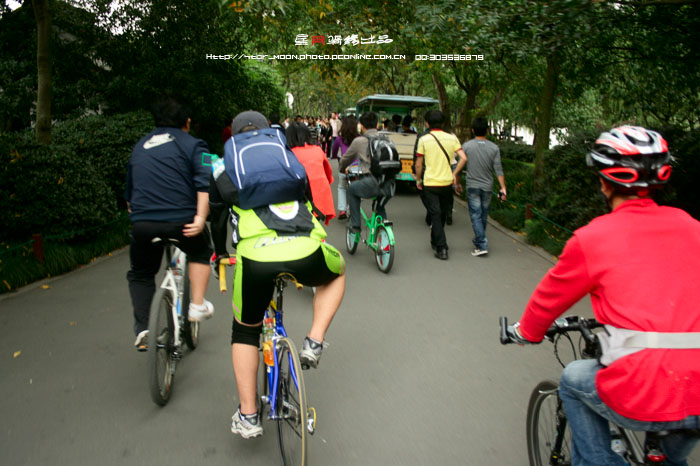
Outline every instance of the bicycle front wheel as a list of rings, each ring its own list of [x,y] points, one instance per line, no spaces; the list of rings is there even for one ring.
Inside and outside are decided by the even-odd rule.
[[[558,394],[558,384],[552,381],[542,381],[536,386],[531,395],[529,402],[527,416],[527,443],[530,466],[566,466],[571,465],[571,433],[563,409],[563,405]]]
[[[154,297],[151,307],[149,322],[148,365],[151,397],[156,404],[163,406],[169,402],[174,374],[173,346],[174,342],[174,325],[172,313],[172,299],[171,292],[160,287]]]
[[[390,240],[390,236],[387,229],[384,225],[377,226],[376,243],[376,250],[375,252],[377,265],[380,271],[387,273],[390,271],[393,265],[394,257],[394,246]]]
[[[309,453],[308,412],[304,381],[298,355],[292,342],[286,338],[280,338],[278,342],[278,360],[279,374],[276,408],[278,418],[277,423],[278,437],[283,466],[308,466]]]

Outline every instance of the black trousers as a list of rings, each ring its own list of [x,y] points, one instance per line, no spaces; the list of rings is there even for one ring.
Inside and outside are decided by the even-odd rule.
[[[452,186],[436,187],[429,187],[427,186],[423,188],[424,194],[424,201],[429,216],[431,220],[431,246],[439,250],[448,248],[444,227],[448,213],[452,207],[452,196],[453,198]]]
[[[190,262],[208,264],[212,251],[210,244],[208,228],[204,230],[202,234],[192,237],[185,237],[182,233],[184,223],[139,221],[132,224],[130,254],[131,265],[127,277],[133,309],[135,335],[148,328],[148,324],[151,302],[156,291],[155,277],[159,270],[162,262],[163,252],[163,247],[161,243],[153,243],[152,239],[158,237],[176,240],[179,248],[187,254]]]

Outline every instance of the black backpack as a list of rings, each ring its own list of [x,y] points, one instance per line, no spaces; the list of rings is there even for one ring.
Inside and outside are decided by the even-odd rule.
[[[379,135],[368,138],[369,143],[368,147],[370,162],[370,172],[380,183],[386,180],[393,179],[401,170],[401,163],[398,152],[393,142],[387,137],[383,135]]]

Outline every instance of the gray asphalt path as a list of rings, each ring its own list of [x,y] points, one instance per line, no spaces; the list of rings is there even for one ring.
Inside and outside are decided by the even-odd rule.
[[[311,440],[312,465],[526,465],[525,428],[526,405],[533,386],[544,378],[557,379],[560,372],[549,344],[532,347],[502,347],[498,342],[498,315],[518,318],[533,288],[553,262],[503,232],[489,228],[490,256],[475,258],[469,254],[471,230],[464,205],[455,204],[455,224],[447,227],[450,257],[445,263],[433,257],[422,206],[414,194],[398,194],[387,207],[395,226],[397,240],[395,266],[388,276],[378,271],[369,250],[361,246],[353,257],[344,252],[344,223],[333,221],[329,228],[329,241],[340,249],[347,259],[347,291],[327,338],[329,344],[318,370],[305,372],[308,398],[318,413],[317,433]],[[269,465],[278,463],[275,426],[267,423],[264,437],[246,441],[230,433],[230,418],[237,405],[230,356],[230,294],[220,295],[213,279],[207,296],[216,305],[216,316],[202,325],[198,350],[186,353],[177,371],[172,399],[164,409],[153,404],[148,394],[146,356],[133,350],[131,311],[125,275],[130,263],[126,249],[77,271],[0,299],[0,360],[1,464],[9,466],[30,465]],[[311,290],[286,291],[287,327],[293,340],[300,343],[311,322]],[[588,302],[581,302],[571,312],[588,315]]]

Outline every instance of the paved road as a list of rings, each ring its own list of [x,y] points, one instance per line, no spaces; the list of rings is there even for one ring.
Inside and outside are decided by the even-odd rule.
[[[524,429],[526,404],[533,386],[542,378],[557,378],[559,373],[550,347],[501,347],[497,340],[497,316],[518,317],[531,291],[552,262],[506,234],[490,228],[490,256],[478,258],[469,255],[470,227],[464,206],[456,205],[455,224],[447,228],[451,257],[446,263],[433,258],[420,202],[414,194],[400,194],[389,203],[389,213],[396,226],[397,258],[389,276],[378,271],[369,250],[361,247],[354,256],[347,256],[348,284],[345,299],[328,336],[329,345],[318,370],[306,373],[308,397],[319,413],[318,430],[311,443],[312,465],[492,465],[521,466],[527,464]],[[129,299],[125,276],[129,260],[125,249],[82,269],[47,282],[48,288],[33,286],[0,300],[0,327],[5,331],[0,343],[0,410],[2,418],[0,437],[0,462],[4,465],[264,465],[277,464],[276,435],[270,428],[262,438],[245,441],[229,433],[230,418],[237,404],[230,359],[230,295],[220,295],[212,281],[208,295],[216,307],[216,315],[202,326],[200,348],[186,355],[177,372],[172,400],[164,409],[152,404],[148,392],[145,355],[133,350]],[[299,343],[310,323],[312,294],[307,290],[289,290],[286,297],[290,335]],[[336,221],[329,228],[329,241],[344,251],[344,228]],[[581,302],[572,312],[588,313],[588,302]]]

